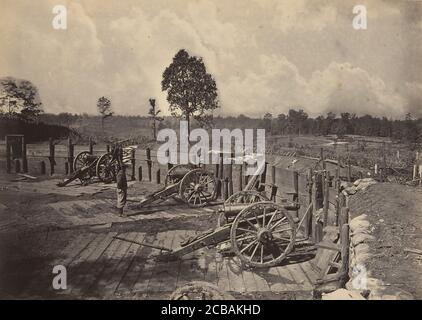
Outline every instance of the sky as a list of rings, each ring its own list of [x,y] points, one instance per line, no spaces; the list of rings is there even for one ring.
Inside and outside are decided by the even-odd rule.
[[[19,0],[0,0],[0,77],[7,76],[29,80],[37,87],[46,112],[96,113],[96,102],[100,96],[110,97],[115,113],[131,115],[145,115],[148,110],[148,99],[153,97],[164,114],[168,114],[166,95],[161,89],[161,75],[179,49],[184,48],[191,54],[202,57],[207,68],[216,80],[221,108],[216,114],[262,116],[266,111],[276,115],[287,112],[289,108],[302,108],[313,117],[331,111],[401,118],[408,112],[422,117],[422,1],[402,0],[389,1],[373,0],[229,0],[154,0],[86,1],[44,0],[31,1]],[[354,5],[365,5],[367,12],[367,30],[355,30],[352,26]],[[67,9],[67,30],[55,30],[51,23],[55,15],[52,11],[55,5],[64,5]]]

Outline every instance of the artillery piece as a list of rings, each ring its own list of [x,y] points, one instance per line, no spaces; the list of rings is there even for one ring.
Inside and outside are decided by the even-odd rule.
[[[172,168],[167,174],[164,188],[147,196],[146,198],[141,201],[139,205],[142,207],[149,205],[158,201],[163,201],[171,197],[179,199],[191,207],[200,207],[204,206],[211,201],[215,199],[216,193],[216,182],[213,173],[209,172],[202,168],[192,165],[179,165]]]

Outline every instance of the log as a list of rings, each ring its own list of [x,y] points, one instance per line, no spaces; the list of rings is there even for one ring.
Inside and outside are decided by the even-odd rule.
[[[148,169],[147,170],[149,183],[150,182],[152,181],[152,164],[151,155],[151,151],[148,147],[146,150],[147,165]]]
[[[161,174],[160,169],[157,169],[156,174],[156,183],[159,184],[161,183]]]
[[[349,271],[349,260],[350,240],[350,235],[349,224],[345,223],[347,224],[342,225],[341,230],[340,238],[341,252],[341,266],[340,273],[343,274],[347,274]]]

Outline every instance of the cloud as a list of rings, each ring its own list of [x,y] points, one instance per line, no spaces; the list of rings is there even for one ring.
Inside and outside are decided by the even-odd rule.
[[[216,79],[222,106],[220,113],[227,114],[243,113],[259,116],[266,112],[281,113],[293,106],[300,106],[313,115],[328,111],[365,113],[400,116],[408,110],[415,110],[422,94],[418,75],[420,46],[414,40],[420,30],[414,22],[408,25],[402,13],[406,4],[384,1],[362,1],[368,8],[369,29],[362,33],[356,32],[351,28],[352,4],[344,2],[312,1],[252,1],[246,5],[244,1],[203,0],[145,1],[126,0],[120,4],[95,1],[64,1],[68,9],[68,31],[56,31],[51,26],[53,6],[57,4],[56,0],[30,1],[17,1],[2,0],[4,19],[0,20],[0,41],[2,53],[0,57],[0,76],[12,76],[31,80],[39,89],[47,112],[96,112],[96,101],[101,95],[110,96],[115,112],[126,114],[147,114],[149,97],[155,97],[162,111],[168,114],[166,96],[161,90],[161,78],[163,72],[179,49],[184,48],[190,53],[202,57],[208,70]],[[380,37],[384,33],[392,37]],[[410,45],[416,47],[411,52]]]
[[[287,112],[290,107],[301,107],[310,114],[314,116],[331,111],[339,113],[345,110],[359,114],[383,115],[401,117],[405,111],[405,101],[399,94],[390,90],[380,78],[371,75],[365,70],[355,67],[348,63],[340,63],[334,62],[322,71],[315,71],[308,80],[302,76],[295,65],[282,56],[269,56],[262,55],[260,59],[261,69],[259,73],[249,73],[244,79],[234,78],[223,86],[227,89],[222,90],[222,98],[225,105],[235,113],[239,112],[254,115],[259,115],[265,112],[271,112],[275,114]]]

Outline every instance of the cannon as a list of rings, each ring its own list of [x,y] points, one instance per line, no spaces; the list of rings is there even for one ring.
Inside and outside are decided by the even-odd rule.
[[[156,257],[162,259],[178,259],[201,248],[206,248],[225,243],[230,243],[230,250],[241,260],[243,264],[251,267],[264,268],[278,265],[292,252],[297,244],[308,242],[308,236],[298,236],[303,225],[311,213],[310,206],[300,220],[288,211],[297,211],[300,207],[298,203],[284,199],[279,203],[269,200],[264,191],[265,186],[271,186],[271,198],[277,190],[273,184],[265,184],[265,166],[262,174],[253,176],[244,190],[236,193],[227,199],[220,210],[219,222],[215,229],[211,229],[191,238],[180,244],[180,248],[172,249],[145,243],[137,243],[160,250],[161,254]],[[178,183],[168,186],[171,190],[182,189],[187,185],[194,189],[194,185],[190,183],[186,184],[186,180],[190,182],[189,173],[197,175],[203,169],[194,169],[186,174]],[[126,241],[134,242],[116,235],[115,238]],[[145,199],[145,203],[149,202],[158,197],[156,194],[151,200]],[[170,192],[163,191],[167,194]]]
[[[201,168],[188,165],[186,166],[175,166],[173,171],[167,174],[165,187],[149,195],[138,204],[142,207],[147,206],[158,201],[163,201],[169,198],[174,197],[182,201],[191,207],[200,207],[204,206],[211,201],[215,199],[216,193],[216,182],[213,173]]]
[[[110,183],[116,180],[116,171],[117,157],[114,151],[106,153],[100,156],[93,155],[88,151],[82,151],[74,158],[73,165],[74,172],[70,177],[57,184],[58,186],[62,187],[75,180],[79,179],[82,185],[85,185],[91,182],[94,177],[97,177],[99,181],[106,183]],[[130,161],[131,153],[133,149],[132,147],[122,148],[122,154],[123,162],[126,163]],[[117,144],[114,148],[118,146]]]

